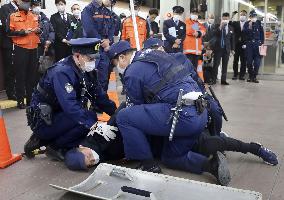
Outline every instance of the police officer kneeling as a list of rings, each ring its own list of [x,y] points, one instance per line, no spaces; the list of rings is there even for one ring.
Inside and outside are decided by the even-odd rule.
[[[80,38],[69,41],[73,51],[73,55],[66,58],[58,62],[48,69],[39,82],[37,88],[33,94],[31,105],[27,110],[28,123],[31,128],[33,133],[29,140],[25,143],[24,150],[28,158],[33,156],[32,151],[43,146],[48,146],[51,152],[61,149],[67,150],[77,146],[80,142],[91,131],[95,132],[102,136],[107,140],[114,139],[116,135],[112,132],[115,128],[102,123],[98,123],[96,112],[87,107],[88,102],[98,107],[109,115],[113,115],[116,109],[115,103],[111,101],[92,75],[92,73],[87,73],[94,70],[96,59],[99,58],[99,50],[100,40],[95,38]]]

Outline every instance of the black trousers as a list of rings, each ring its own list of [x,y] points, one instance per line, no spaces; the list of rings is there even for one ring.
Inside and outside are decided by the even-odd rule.
[[[236,45],[235,53],[234,58],[233,65],[234,77],[237,77],[239,75],[240,78],[244,77],[246,72],[246,62],[245,51],[246,50],[242,49],[242,43],[241,45],[240,43]],[[241,63],[240,70],[240,71],[238,70],[239,66],[238,68],[239,59]]]
[[[71,47],[66,44],[65,44],[61,42],[55,41],[54,47],[55,55],[55,61],[57,62],[64,58],[68,57],[69,56],[72,54],[72,50]]]
[[[198,64],[198,60],[200,56],[199,55],[191,54],[186,54],[187,57],[191,62],[194,67],[195,71],[197,71]]]
[[[13,49],[11,48],[3,48],[2,51],[2,56],[4,68],[4,81],[6,93],[8,98],[10,98],[14,96],[15,94],[15,80],[16,82],[15,71],[13,61]]]
[[[224,49],[215,50],[214,53],[214,61],[213,66],[214,76],[214,80],[217,80],[218,70],[218,68],[220,64],[222,58],[222,73],[221,80],[222,82],[226,81],[227,74],[227,70],[229,58],[230,52],[228,52],[227,53],[226,48],[222,48]]]
[[[17,101],[19,102],[23,102],[25,95],[27,100],[27,104],[29,104],[31,100],[32,93],[36,83],[35,83],[38,71],[37,49],[27,49],[16,46],[15,45],[15,49],[14,64],[16,72],[16,93]]]
[[[226,151],[240,152],[245,154],[247,153],[251,153],[257,156],[260,146],[254,143],[246,143],[236,139],[228,137],[212,136],[207,132],[204,132],[199,136],[197,144],[194,146],[193,151],[194,151],[201,154],[206,156],[213,155],[219,151],[221,152]]]

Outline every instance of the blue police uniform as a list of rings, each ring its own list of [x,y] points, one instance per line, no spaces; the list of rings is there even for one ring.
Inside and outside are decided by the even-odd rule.
[[[97,117],[96,112],[87,108],[87,104],[88,100],[110,115],[114,113],[116,108],[115,103],[110,100],[107,95],[93,77],[91,76],[92,74],[85,72],[77,66],[72,56],[69,56],[48,69],[47,71],[41,79],[32,97],[32,101],[29,110],[32,111],[32,115],[28,115],[28,121],[34,133],[34,138],[36,137],[40,140],[41,144],[47,144],[51,146],[55,149],[62,148],[69,148],[76,147],[87,134],[92,126],[97,122]],[[82,53],[87,50],[95,53],[94,46],[101,41],[100,40],[91,38],[82,38],[69,41],[74,51],[78,52],[82,49]],[[25,149],[29,150],[30,148],[27,141]],[[35,147],[41,146],[38,142]],[[49,109],[43,109],[48,107]],[[98,56],[100,55],[92,54]]]
[[[120,19],[115,13],[104,6],[100,6],[95,0],[90,3],[90,4],[86,6],[82,12],[81,19],[85,36],[89,38],[109,39],[112,44],[115,36],[119,34],[120,26]],[[108,86],[108,80],[111,69],[110,65],[110,61],[106,53],[102,47],[100,50],[100,58],[97,64],[98,74],[98,78],[100,83],[105,91],[107,90]]]
[[[255,81],[256,77],[258,74],[259,69],[261,62],[261,57],[259,53],[259,46],[261,46],[264,42],[264,33],[263,28],[261,24],[261,21],[257,20],[256,22],[252,22],[252,26],[250,29],[249,23],[250,25],[250,21],[248,21],[244,24],[243,31],[246,36],[245,42],[246,46],[246,54],[249,77],[248,81]],[[256,13],[252,11],[249,16],[256,16]]]
[[[120,131],[123,138],[125,155],[127,159],[145,160],[149,160],[153,159],[151,148],[147,140],[148,136],[163,136],[168,138],[171,127],[171,110],[175,105],[178,97],[179,89],[184,89],[185,94],[192,91],[201,91],[195,81],[191,78],[190,73],[187,67],[181,65],[176,59],[163,51],[147,50],[135,57],[132,63],[125,72],[125,84],[127,96],[127,101],[128,107],[118,112],[117,119],[117,123]],[[175,139],[167,145],[174,146],[181,136],[188,138],[186,150],[189,151],[191,146],[195,144],[196,140],[204,128],[207,122],[207,113],[206,109],[203,113],[198,114],[194,105],[188,105],[183,108],[175,132]],[[162,80],[164,76],[171,76],[171,78],[152,99],[152,93]],[[192,157],[188,158],[197,160],[188,162],[203,162],[200,158],[207,160],[207,158],[201,155],[197,159]],[[115,44],[111,48],[110,52],[119,49],[124,49],[119,44]],[[187,162],[187,161],[180,159],[172,161],[177,164]],[[168,147],[166,151],[169,155],[173,153]],[[191,139],[190,145],[188,142]]]

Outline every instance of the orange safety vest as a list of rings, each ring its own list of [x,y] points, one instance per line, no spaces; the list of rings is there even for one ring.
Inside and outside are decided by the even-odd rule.
[[[30,11],[27,12],[23,11],[17,11],[19,12],[12,13],[10,16],[10,30],[13,31],[20,31],[25,30],[38,28],[39,26],[38,20],[38,16],[34,14]],[[27,49],[35,49],[37,48],[39,43],[40,43],[40,39],[38,35],[36,33],[32,32],[24,36],[13,36],[12,39],[13,43],[18,46]]]
[[[134,31],[134,27],[132,19],[132,17],[130,16],[123,21],[123,24],[121,34],[121,39],[129,41],[132,48],[136,48],[135,35]],[[142,48],[143,43],[147,38],[147,24],[146,20],[141,17],[137,16],[136,15],[136,20],[138,31],[140,47]]]
[[[183,43],[183,53],[186,54],[190,54],[201,55],[203,47],[202,44],[202,36],[204,36],[206,32],[206,28],[203,25],[196,21],[190,20],[192,19],[187,18],[185,22],[186,24],[186,37]],[[193,34],[197,32],[198,31],[200,31],[202,35],[200,38],[196,38]]]

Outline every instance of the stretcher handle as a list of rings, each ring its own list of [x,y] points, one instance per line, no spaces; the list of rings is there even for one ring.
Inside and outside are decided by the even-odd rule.
[[[140,196],[149,197],[150,199],[151,193],[151,192],[144,190],[134,188],[126,186],[122,186],[121,189],[121,191],[128,193],[133,194]]]

